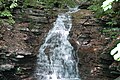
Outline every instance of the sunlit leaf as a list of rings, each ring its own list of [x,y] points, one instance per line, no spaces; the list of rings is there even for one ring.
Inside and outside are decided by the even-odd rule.
[[[18,6],[18,4],[16,3],[12,3],[10,6],[10,8],[14,8]]]
[[[1,12],[0,16],[3,16],[1,17],[5,16],[9,17],[13,15],[9,12],[11,11],[5,10],[2,12]]]

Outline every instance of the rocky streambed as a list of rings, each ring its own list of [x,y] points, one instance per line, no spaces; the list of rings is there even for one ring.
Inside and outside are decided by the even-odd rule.
[[[36,56],[40,47],[44,40],[46,35],[50,29],[51,29],[57,13],[53,13],[56,15],[51,15],[48,13],[44,12],[44,10],[27,8],[29,9],[24,10],[22,15],[19,13],[22,13],[18,11],[13,14],[15,14],[14,16],[16,20],[16,24],[12,26],[6,23],[0,25],[0,80],[34,80],[33,75],[34,69],[36,65]],[[80,73],[82,80],[112,80],[116,78],[120,75],[119,72],[120,71],[119,66],[119,62],[114,61],[112,56],[109,53],[111,48],[116,45],[115,44],[117,40],[119,41],[119,34],[116,34],[118,39],[113,39],[111,36],[107,36],[109,32],[106,33],[102,31],[106,30],[106,28],[97,23],[97,19],[93,17],[95,16],[93,14],[90,10],[82,9],[81,10],[73,14],[73,26],[69,36],[71,36],[69,40],[71,44],[74,48],[79,57],[79,63],[78,68],[79,66]],[[116,30],[111,30],[114,32],[119,32],[119,30],[115,31]],[[57,11],[52,11],[55,12]],[[15,15],[18,14],[20,15]]]

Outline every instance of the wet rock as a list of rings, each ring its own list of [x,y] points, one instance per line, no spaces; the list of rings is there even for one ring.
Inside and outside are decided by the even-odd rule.
[[[104,53],[100,55],[100,57],[101,59],[113,61],[113,58],[110,54]]]
[[[118,64],[117,70],[120,72],[120,64]]]
[[[0,52],[0,55],[4,55],[6,54],[2,52],[1,54]]]
[[[28,28],[16,28],[21,31],[25,31],[28,32],[29,31],[30,33],[30,29]]]
[[[17,54],[16,58],[20,59],[25,57],[22,55],[18,55]]]
[[[6,57],[10,57],[13,53],[9,53],[9,51],[7,55],[6,53]]]
[[[28,55],[32,55],[32,53],[24,51],[18,51],[16,54],[23,56],[26,55],[27,56]]]
[[[0,65],[0,71],[2,71],[9,70],[14,68],[14,65],[12,64],[4,64]]]
[[[91,5],[90,1],[85,2],[87,1],[83,2],[81,2],[79,8],[82,9],[86,9]]]
[[[12,30],[13,28],[13,26],[9,25],[7,26],[7,30]]]
[[[18,30],[26,32],[39,33],[40,33],[42,32],[38,29],[34,29],[24,28],[17,28]]]
[[[45,17],[32,16],[28,16],[29,19],[32,19],[33,22],[40,23],[48,23],[48,19]]]
[[[5,45],[5,42],[0,41],[0,53],[8,53],[7,48],[8,50],[8,46]]]
[[[27,78],[21,79],[24,80],[34,80],[34,78],[32,77]]]
[[[85,80],[113,80],[113,74],[111,74],[111,70],[110,70],[109,66],[113,61],[113,59],[111,55],[110,55],[108,50],[106,51],[104,51],[104,48],[108,47],[108,43],[111,42],[110,39],[105,40],[106,36],[102,34],[101,34],[100,30],[103,28],[98,24],[96,23],[96,19],[92,17],[92,12],[90,12],[86,10],[81,10],[75,13],[73,13],[73,25],[71,33],[70,37],[71,35],[76,41],[76,38],[79,42],[80,43],[78,55],[80,60],[81,65],[80,67],[81,77],[84,77],[81,79]],[[90,79],[91,77],[92,76],[95,78],[91,79]],[[104,78],[98,78],[96,77],[101,77],[100,76]],[[73,46],[75,46],[75,42],[72,43],[74,43]],[[112,77],[111,79],[108,77]],[[105,78],[106,77],[108,78]]]
[[[14,14],[16,15],[14,15],[16,21],[19,22],[29,22],[36,25],[37,24],[41,24],[41,23],[45,24],[51,22],[55,21],[54,20],[53,17],[55,14],[55,13],[48,10],[47,11],[33,8],[26,8],[28,9],[24,9],[23,12],[19,13],[19,15]],[[21,14],[22,14],[22,15],[21,16]]]
[[[35,16],[44,16],[45,15],[45,11],[43,10],[30,8],[26,8],[28,9],[24,9],[24,12],[27,14]]]
[[[20,12],[17,13],[15,17],[14,15],[15,20],[17,20],[16,23],[18,25],[10,26],[8,24],[4,24],[5,26],[0,27],[0,71],[2,71],[6,72],[6,70],[10,70],[9,72],[13,73],[11,76],[11,74],[7,72],[6,74],[10,76],[7,77],[8,80],[10,79],[13,80],[18,80],[18,78],[10,78],[8,77],[15,76],[19,77],[21,76],[16,74],[12,71],[14,67],[15,66],[11,63],[15,62],[18,68],[21,65],[22,66],[21,63],[23,63],[25,64],[25,70],[28,71],[28,69],[26,69],[26,64],[29,63],[29,66],[34,68],[33,64],[35,63],[35,61],[32,65],[31,62],[32,61],[36,60],[36,57],[30,61],[30,60],[27,59],[30,58],[36,55],[37,55],[40,45],[43,40],[45,33],[48,32],[49,29],[51,25],[49,24],[45,24],[43,23],[48,23],[46,18],[44,12],[42,12],[38,9],[34,10],[35,9],[32,9],[30,10],[24,14],[23,14]],[[22,78],[30,79],[31,78],[27,78],[29,73],[28,72],[26,78],[24,75]],[[39,33],[41,34],[36,35],[33,33]],[[52,20],[54,19],[50,19],[50,22],[54,21]],[[27,41],[31,41],[32,42],[27,42]],[[41,22],[43,22],[42,24],[41,26]],[[19,66],[18,64],[19,64],[20,61],[20,64]],[[5,64],[6,62],[8,64]],[[23,15],[18,15],[21,14]],[[49,15],[51,14],[46,14]],[[0,76],[1,78],[1,74]],[[20,78],[19,80],[21,80]],[[4,49],[6,50],[3,50]],[[2,56],[4,57],[1,57]],[[5,63],[4,62],[5,60]],[[10,63],[12,64],[9,64]]]
[[[0,40],[4,37],[2,36],[4,35],[0,34]]]
[[[90,40],[84,40],[83,43],[83,45],[86,45],[90,43]]]
[[[113,8],[112,7],[113,11],[117,12],[116,11],[120,10],[120,2],[115,2],[112,4]]]
[[[46,55],[49,55],[50,51],[50,47],[47,46],[44,52],[45,52]]]
[[[78,41],[72,38],[70,38],[69,41],[72,46],[73,46],[75,51],[77,51],[79,47],[79,45],[80,45]]]
[[[120,80],[120,77],[117,78],[113,80]]]
[[[119,62],[113,62],[109,67],[111,71],[112,74],[120,75],[120,66]]]

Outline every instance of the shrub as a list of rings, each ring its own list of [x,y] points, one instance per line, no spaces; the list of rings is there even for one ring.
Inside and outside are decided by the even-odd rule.
[[[96,0],[98,1],[94,0],[93,1],[93,5],[92,5],[87,9],[90,9],[94,11],[95,12],[95,16],[100,19],[104,21],[108,21],[105,23],[111,26],[118,25],[119,25],[120,21],[119,23],[120,16],[119,18],[120,14],[119,8],[120,10],[119,6],[120,8],[120,4],[118,0],[105,0],[107,1],[101,0]]]

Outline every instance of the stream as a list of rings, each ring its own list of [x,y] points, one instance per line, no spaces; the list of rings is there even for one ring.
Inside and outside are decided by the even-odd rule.
[[[70,10],[68,12],[59,14],[58,17],[54,23],[54,25],[52,29],[50,30],[46,36],[46,38],[43,45],[42,44],[39,50],[39,53],[37,62],[37,66],[35,70],[34,76],[35,76],[37,80],[80,80],[79,72],[78,67],[78,61],[79,61],[75,52],[69,41],[68,42],[69,36],[69,31],[71,30],[72,24],[71,16],[70,14],[79,10],[76,8],[70,8]]]

